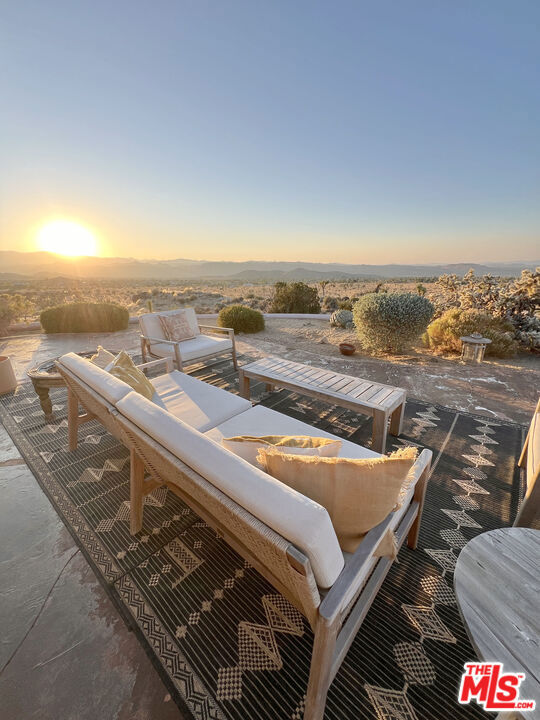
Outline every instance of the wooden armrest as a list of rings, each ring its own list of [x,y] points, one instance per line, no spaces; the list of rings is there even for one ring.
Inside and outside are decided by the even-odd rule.
[[[199,324],[199,329],[203,329],[208,330],[211,332],[225,333],[229,335],[229,336],[234,335],[234,329],[222,327]]]
[[[350,595],[349,590],[350,586],[354,585],[363,574],[364,565],[370,562],[374,553],[384,536],[392,520],[392,512],[381,523],[369,531],[324,598],[319,608],[319,614],[329,622],[334,621],[341,611],[344,599]]]
[[[364,565],[369,562],[384,536],[393,518],[393,513],[389,513],[388,517],[369,531],[321,603],[319,610],[319,614],[331,623],[344,610],[344,600],[360,590],[359,580],[365,580],[363,573]],[[432,454],[430,450],[424,448],[413,465],[413,476],[407,490],[416,485],[419,481],[430,469]],[[417,492],[411,497],[409,512],[412,512],[414,505],[414,512],[420,511],[426,484],[422,482],[422,498],[417,497]],[[359,585],[350,593],[349,588]],[[398,530],[403,520],[401,520],[396,530]],[[416,490],[420,490],[419,484]],[[406,518],[407,513],[402,517]]]
[[[426,469],[426,468],[430,467],[432,458],[432,450],[424,449],[419,455],[416,460],[412,468],[413,478],[411,482],[411,486],[416,484]]]
[[[166,340],[168,339],[160,338],[152,338],[147,336],[141,335],[141,338],[148,342],[150,344],[156,344],[160,343],[172,345],[177,345],[179,341]]]
[[[173,364],[172,357],[167,357],[165,358],[161,358],[137,365],[137,368],[143,371],[154,368],[158,367],[160,365],[164,364],[167,373],[173,372]]]

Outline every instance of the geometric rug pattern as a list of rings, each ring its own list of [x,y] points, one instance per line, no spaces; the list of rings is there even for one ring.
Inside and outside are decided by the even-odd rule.
[[[129,452],[94,420],[81,428],[79,447],[73,454],[67,451],[66,393],[64,387],[50,390],[56,419],[47,424],[32,386],[28,382],[0,400],[0,417],[40,484],[109,593],[125,621],[134,629],[178,705],[196,720],[301,719],[313,637],[302,615],[175,495],[160,487],[146,497],[143,529],[135,537],[129,534]],[[520,474],[516,466],[525,433],[523,426],[466,414],[409,398],[401,438],[389,437],[387,451],[410,445],[433,450],[433,467],[427,493],[418,550],[402,548],[364,622],[330,690],[325,717],[335,720],[439,720],[490,717],[476,705],[462,706],[455,701],[464,662],[476,659],[457,610],[453,589],[453,570],[461,549],[476,534],[512,523],[520,497]],[[363,416],[285,391],[266,393],[263,384],[252,383],[252,400],[358,443],[370,446],[371,422]],[[189,374],[237,393],[238,378],[228,359],[194,367]]]

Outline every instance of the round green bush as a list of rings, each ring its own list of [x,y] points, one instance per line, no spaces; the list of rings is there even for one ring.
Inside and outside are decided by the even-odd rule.
[[[218,317],[218,326],[223,327],[233,328],[235,332],[254,333],[264,330],[265,326],[265,321],[261,312],[245,306],[239,305],[231,305],[220,310]]]
[[[353,315],[358,337],[363,346],[370,350],[388,352],[400,352],[416,341],[425,331],[433,315],[434,309],[432,304],[427,298],[411,293],[370,293],[361,297],[353,307]]]
[[[498,357],[509,357],[515,354],[519,345],[515,337],[515,329],[510,321],[487,314],[475,309],[464,310],[456,308],[447,311],[431,323],[427,329],[426,337],[429,347],[437,349],[443,352],[461,352],[462,345],[460,337],[469,335],[473,332],[477,332],[492,340],[491,344],[487,345],[486,355]]]
[[[55,333],[110,332],[128,329],[129,314],[127,309],[111,303],[72,303],[50,308],[41,312],[40,321],[45,333]]]
[[[340,309],[332,313],[330,320],[331,325],[335,327],[340,327],[344,329],[351,329],[354,327],[353,320],[353,315],[352,311],[345,309]]]

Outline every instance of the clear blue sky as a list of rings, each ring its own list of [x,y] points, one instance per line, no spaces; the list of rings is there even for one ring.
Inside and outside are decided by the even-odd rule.
[[[129,0],[4,0],[0,10],[1,111],[0,116],[0,242],[4,249],[33,249],[35,228],[54,217],[76,220],[96,231],[103,254],[125,256],[380,262],[533,260],[540,254],[540,0],[381,0],[344,2],[231,0]]]

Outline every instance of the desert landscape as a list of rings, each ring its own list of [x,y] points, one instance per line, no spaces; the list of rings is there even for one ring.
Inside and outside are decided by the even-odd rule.
[[[160,311],[189,306],[201,314],[218,313],[222,308],[232,304],[241,304],[265,312],[269,311],[274,287],[274,283],[258,283],[221,280],[159,284],[133,280],[78,279],[63,277],[42,279],[0,280],[0,297],[9,302],[13,309],[12,321],[25,323],[36,321],[41,311],[47,308],[65,303],[84,302],[112,302],[127,308],[131,317],[150,311]],[[410,292],[415,290],[420,283],[426,288],[427,297],[436,299],[440,293],[435,282],[431,279],[419,281],[393,279],[383,282],[378,280],[338,281],[323,281],[323,285],[311,282],[321,297],[321,312],[331,312],[337,309],[342,302],[353,301],[361,295],[379,290]]]

